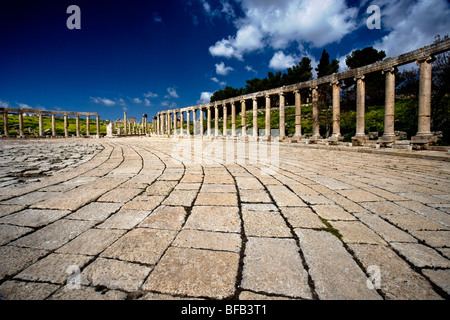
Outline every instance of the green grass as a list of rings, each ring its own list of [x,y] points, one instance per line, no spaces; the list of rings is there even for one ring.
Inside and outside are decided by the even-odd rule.
[[[25,135],[30,135],[39,134],[39,122],[37,116],[23,116],[23,123]],[[8,115],[8,121],[9,135],[14,136],[19,135],[19,123],[17,115]],[[55,117],[55,127],[57,136],[64,136],[65,133],[64,128],[64,119],[61,117]],[[44,116],[42,121],[43,125],[44,135],[51,135],[51,130],[52,126],[51,117],[46,117]],[[76,118],[68,118],[69,128],[69,136],[76,134]],[[100,134],[106,134],[106,126],[110,123],[104,120],[100,120]],[[86,133],[86,119],[80,119],[80,134],[85,135]],[[96,129],[96,119],[90,119],[90,134],[97,134]],[[4,128],[3,115],[0,124],[0,133],[4,134]]]

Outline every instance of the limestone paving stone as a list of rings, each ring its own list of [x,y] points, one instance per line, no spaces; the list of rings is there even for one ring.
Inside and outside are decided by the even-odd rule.
[[[198,194],[194,204],[196,206],[236,206],[238,205],[238,201],[237,196],[235,193],[217,193],[203,192],[198,193]]]
[[[161,205],[156,209],[145,219],[139,224],[139,227],[152,228],[159,229],[180,230],[185,220],[187,213],[185,208],[180,206],[169,206]]]
[[[29,227],[40,227],[46,225],[59,219],[69,214],[71,211],[63,210],[45,210],[31,209],[28,209],[0,218],[0,223],[3,223],[15,225]]]
[[[71,268],[75,268],[80,270],[93,258],[88,256],[68,254],[63,254],[53,253],[33,264],[14,277],[14,279],[28,280],[33,281],[47,282],[59,284],[65,284],[72,274]]]
[[[5,204],[12,204],[25,205],[29,205],[34,204],[41,201],[52,198],[57,197],[62,193],[58,192],[48,192],[36,191],[8,200],[2,202]]]
[[[242,210],[255,211],[278,211],[277,207],[274,204],[270,203],[242,203]]]
[[[398,201],[396,203],[403,207],[407,208],[417,213],[434,220],[448,227],[450,227],[450,215],[446,213],[418,202],[414,201]]]
[[[197,191],[179,190],[175,190],[170,193],[170,194],[163,202],[163,204],[167,205],[188,207],[192,206],[194,200],[197,195]]]
[[[109,217],[112,214],[116,212],[120,209],[123,204],[121,203],[96,202],[95,202],[92,202],[87,205],[79,209],[69,216],[68,217],[69,219],[88,220],[103,221]]]
[[[279,212],[271,211],[253,211],[243,210],[242,215],[244,222],[244,229],[247,236],[274,237],[291,237],[292,235],[282,216],[281,216]]]
[[[138,299],[141,300],[203,300],[205,299],[198,298],[186,297],[182,297],[172,296],[167,294],[163,294],[148,292],[140,298]]]
[[[330,221],[330,224],[339,231],[342,236],[345,243],[359,243],[380,244],[385,245],[386,243],[382,238],[362,223],[358,221]]]
[[[239,208],[237,207],[204,206],[194,206],[184,226],[185,229],[204,230],[226,232],[232,232],[239,233],[241,228],[240,225],[241,223],[239,215]]]
[[[156,264],[166,249],[174,239],[177,233],[176,231],[141,228],[137,228],[129,232],[123,236],[102,253],[101,257],[117,259],[132,262],[144,263],[149,265]]]
[[[148,278],[142,287],[143,290],[148,290],[155,291],[167,294],[180,295],[184,295],[192,297],[206,297],[218,299],[222,299],[233,295],[235,290],[235,283],[238,270],[239,257],[238,253],[219,251],[203,250],[187,248],[170,247]]]
[[[157,180],[157,181],[153,183],[153,184],[146,188],[146,192],[150,195],[158,195],[165,196],[169,194],[170,192],[178,183],[177,181],[169,181]]]
[[[164,196],[155,196],[141,195],[143,196],[139,196],[125,204],[122,208],[124,210],[134,210],[149,211],[153,210],[158,206],[160,205],[164,198]]]
[[[93,226],[96,222],[88,221],[71,220],[63,218],[34,232],[15,241],[11,244],[19,246],[35,248],[38,249],[53,250],[58,248],[77,236]]]
[[[206,249],[224,251],[229,251],[239,253],[241,246],[241,238],[239,234],[233,233],[216,232],[195,230],[183,229],[177,236],[171,246],[189,248]]]
[[[85,284],[96,286],[104,286],[110,289],[117,289],[124,290],[129,292],[138,290],[144,282],[145,279],[153,268],[138,264],[117,260],[98,258],[83,270],[81,274],[82,279],[86,279]]]
[[[411,235],[412,234],[419,239],[423,241],[427,244],[431,246],[436,248],[441,247],[450,247],[450,231],[411,231]]]
[[[24,205],[15,204],[11,204],[9,205],[0,203],[0,217],[2,217],[8,215],[12,213],[17,212],[27,207]]]
[[[305,257],[306,262],[309,267],[309,272],[315,285],[315,289],[320,299],[331,300],[351,299],[372,300],[377,300],[381,299],[377,292],[368,288],[366,282],[366,276],[343,246],[337,237],[328,232],[303,229],[294,229],[299,238],[302,251]]]
[[[303,266],[297,246],[294,239],[259,238],[253,237],[249,237],[246,245],[244,261],[243,276],[241,286],[244,289],[295,297],[308,298],[312,297],[308,282],[308,276]]]
[[[194,190],[198,191],[200,189],[201,185],[200,183],[188,183],[180,182],[175,188],[175,190]]]
[[[337,205],[314,205],[313,207],[312,205],[313,210],[321,217],[324,219],[329,220],[356,220],[356,218]]]
[[[60,194],[56,197],[53,197],[47,200],[42,201],[35,204],[31,205],[31,208],[48,209],[72,210],[76,210],[81,207],[95,200],[108,190],[102,189],[93,189],[86,187],[82,186],[64,193]]]
[[[229,184],[220,184],[217,183],[213,184],[203,184],[200,191],[203,193],[203,192],[212,193],[236,193],[236,186]]]
[[[10,276],[15,274],[35,262],[40,258],[48,253],[48,251],[44,250],[26,248],[22,248],[13,246],[2,246],[0,249],[0,279],[2,279],[6,276]]]
[[[367,270],[371,265],[379,268],[381,276],[380,282],[381,286],[381,291],[386,295],[386,299],[391,300],[423,300],[442,299],[432,288],[428,281],[422,276],[415,271],[391,249],[385,246],[362,244],[348,244],[349,247]]]
[[[278,206],[306,206],[306,204],[294,193],[288,189],[284,186],[267,186],[268,189],[275,201]]]
[[[98,199],[98,201],[103,202],[120,202],[124,203],[130,200],[142,192],[142,190],[137,188],[117,188],[108,192]]]
[[[306,203],[312,205],[323,204],[327,204],[331,205],[335,203],[334,202],[323,195],[301,195],[300,198]]]
[[[335,193],[331,194],[327,194],[326,197],[334,203],[340,206],[345,210],[351,213],[360,212],[366,212],[367,210],[362,207],[358,204],[350,200],[339,194]]]
[[[241,202],[266,203],[271,203],[272,201],[267,193],[263,190],[248,190],[244,189],[239,191],[240,198]]]
[[[23,235],[33,231],[33,229],[25,227],[16,226],[4,224],[0,224],[0,245],[3,245],[22,236]]]
[[[78,254],[83,255],[90,255],[94,256],[100,253],[125,233],[125,230],[119,230],[97,229],[93,228],[88,230],[56,251],[58,253]]]
[[[59,288],[59,285],[45,283],[31,282],[26,282],[11,280],[12,281],[7,281],[0,285],[0,300],[43,300],[50,296],[51,294]]]
[[[450,260],[443,257],[433,249],[428,247],[421,244],[409,243],[391,243],[391,246],[413,264],[418,267],[435,267],[450,268]]]
[[[338,190],[337,192],[346,197],[350,200],[358,203],[360,202],[381,201],[384,199],[380,197],[367,191],[360,189],[352,189],[350,190]]]
[[[133,228],[146,218],[152,211],[138,210],[129,210],[122,208],[119,212],[115,213],[102,223],[96,227],[98,228],[107,229],[123,229],[128,230]]]
[[[321,220],[320,220],[318,215],[313,212],[310,208],[306,207],[281,207],[282,214],[286,217],[290,225],[294,228],[324,228],[325,226]]]
[[[260,294],[249,291],[242,291],[239,295],[239,300],[293,300],[293,298],[289,298],[281,296],[277,296]]]
[[[362,206],[368,210],[372,212],[381,216],[394,215],[400,215],[412,213],[412,211],[407,209],[402,206],[401,206],[396,203],[388,201],[382,201],[378,202],[365,202],[361,203]],[[398,202],[401,203],[403,202]]]
[[[443,270],[437,270],[423,269],[422,272],[425,276],[429,278],[434,284],[438,286],[442,289],[448,294],[450,294],[450,271],[449,269]]]
[[[443,225],[433,220],[416,213],[410,212],[410,213],[398,215],[389,215],[385,217],[391,223],[405,230],[450,230],[450,228]]]
[[[105,292],[101,291],[96,291],[96,289],[92,287],[82,286],[80,284],[79,288],[73,288],[66,286],[63,287],[52,295],[48,300],[125,300],[128,295],[124,292],[116,290],[109,290]]]

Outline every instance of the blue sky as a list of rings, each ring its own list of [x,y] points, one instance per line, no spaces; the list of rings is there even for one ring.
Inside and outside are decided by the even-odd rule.
[[[334,58],[340,61],[340,72],[345,69],[345,58],[351,51],[369,46],[386,51],[388,58],[432,43],[436,34],[447,35],[450,29],[450,3],[446,0],[381,0],[377,1],[313,0],[188,0],[143,1],[137,0],[81,1],[77,0],[41,1],[2,0],[0,4],[0,107],[30,107],[50,110],[89,111],[98,112],[103,120],[122,118],[125,109],[129,117],[141,117],[144,112],[150,117],[162,110],[205,103],[213,92],[227,86],[244,87],[247,79],[267,77],[267,72],[285,71],[287,67],[298,63],[304,55],[310,57],[315,68],[324,48]],[[81,29],[68,30],[66,23],[71,14],[66,13],[67,7],[74,4],[79,6]],[[378,5],[381,15],[381,29],[369,29],[365,23],[371,15],[366,10],[371,5]]]

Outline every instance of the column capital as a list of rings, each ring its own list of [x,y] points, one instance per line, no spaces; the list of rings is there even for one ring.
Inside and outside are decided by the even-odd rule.
[[[430,63],[436,60],[437,59],[433,56],[426,56],[421,58],[420,58],[416,60],[416,64],[419,64],[424,62],[428,62]]]
[[[292,92],[295,94],[299,93],[301,91],[298,89],[296,89]]]
[[[240,99],[240,103],[243,104],[241,103],[245,103],[245,99]]]
[[[252,97],[252,101],[256,101],[257,99],[257,97]]]
[[[318,88],[318,86],[315,86],[308,89],[312,91],[313,90],[317,90]]]
[[[393,73],[397,71],[397,68],[395,67],[390,67],[382,70],[382,74],[389,73],[387,72],[392,73]]]
[[[357,75],[354,77],[354,81],[357,81],[359,79],[363,80],[365,77],[364,75]]]
[[[335,85],[340,86],[340,81],[339,80],[335,80],[335,81],[330,82],[330,86],[331,86]]]
[[[281,91],[279,92],[278,93],[279,96],[284,96],[285,94],[285,92],[283,91]]]

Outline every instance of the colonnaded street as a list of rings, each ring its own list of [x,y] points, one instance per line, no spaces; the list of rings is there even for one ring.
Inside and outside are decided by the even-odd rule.
[[[0,297],[6,299],[317,299],[449,299],[450,292],[450,162],[432,158],[437,153],[448,158],[448,153],[428,151],[402,152],[413,157],[386,152],[360,153],[357,148],[316,147],[291,143],[254,143],[246,141],[127,137],[95,139],[17,139],[0,141]]]

